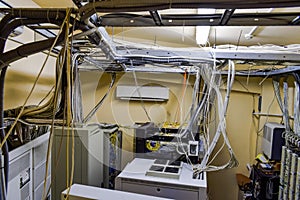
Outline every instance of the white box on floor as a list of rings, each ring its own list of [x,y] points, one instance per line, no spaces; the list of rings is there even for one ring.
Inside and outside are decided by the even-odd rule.
[[[98,199],[105,200],[170,200],[172,199],[154,197],[152,196],[136,194],[132,193],[113,190],[84,185],[78,184],[73,184],[69,192],[68,200],[100,200]],[[66,200],[67,198],[67,189],[61,193],[61,200]]]
[[[191,166],[185,163],[183,164],[181,173],[179,179],[148,176],[146,174],[147,170],[154,164],[154,160],[150,159],[144,159],[136,158],[131,162],[129,163],[121,173],[117,176],[115,184],[115,189],[123,191],[149,195],[160,197],[177,199],[178,200],[184,199],[195,200],[202,200],[207,198],[206,192],[207,184],[206,177],[206,173],[203,174],[200,179],[193,179],[193,172]]]

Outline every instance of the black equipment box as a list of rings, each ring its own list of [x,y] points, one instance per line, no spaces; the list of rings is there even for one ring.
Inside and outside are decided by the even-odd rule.
[[[178,160],[185,161],[185,156],[178,152],[183,150],[181,148],[177,149],[175,144],[179,143],[188,144],[189,138],[178,138],[176,134],[180,134],[181,130],[174,128],[158,128],[155,124],[150,122],[151,123],[146,123],[142,124],[137,128],[135,130],[134,146],[135,148],[135,157],[140,158],[157,159],[174,160]],[[198,162],[198,156],[190,156],[189,158],[193,164]],[[199,142],[199,132],[195,136],[195,140]]]
[[[278,199],[279,187],[279,171],[269,170],[263,169],[257,164],[258,165],[253,165],[253,166],[250,177],[252,181],[252,190],[253,188],[252,195],[253,199],[262,200],[276,200]]]

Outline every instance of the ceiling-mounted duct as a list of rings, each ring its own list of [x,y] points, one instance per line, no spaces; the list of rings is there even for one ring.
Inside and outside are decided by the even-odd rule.
[[[165,87],[157,86],[134,86],[119,85],[116,89],[116,96],[118,99],[125,100],[134,100],[153,101],[167,101],[169,98],[169,88]]]

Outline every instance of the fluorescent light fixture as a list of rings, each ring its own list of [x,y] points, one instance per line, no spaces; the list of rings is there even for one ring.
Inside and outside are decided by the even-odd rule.
[[[200,45],[205,45],[207,43],[210,31],[210,26],[197,26],[196,29],[196,43]],[[199,8],[201,9],[197,9],[197,13],[200,14],[213,14],[217,11],[214,9],[205,9]],[[212,18],[210,21],[211,22],[213,22]]]

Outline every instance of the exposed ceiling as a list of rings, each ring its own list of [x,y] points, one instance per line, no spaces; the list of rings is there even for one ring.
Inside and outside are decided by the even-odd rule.
[[[247,46],[256,45],[268,45],[266,44],[283,45],[296,44],[300,43],[300,26],[222,26],[211,26],[209,33],[209,42],[205,45],[225,45],[229,44],[234,45],[243,45]],[[107,27],[108,32],[117,38],[132,41],[136,41],[158,45],[179,46],[198,46],[195,39],[196,35],[196,26],[189,26],[181,25],[183,26],[171,27],[162,26],[158,27],[133,27],[129,28],[125,26],[123,27]],[[52,7],[74,7],[72,0],[47,1],[43,0],[31,0],[43,8]],[[259,10],[255,9],[243,10],[245,9],[235,10],[235,13],[243,12],[258,13],[283,12],[299,12],[299,8],[277,8],[273,9],[263,9]],[[173,9],[171,10],[165,10],[157,11],[161,14],[179,14],[183,13],[188,14],[197,14],[197,9]],[[222,13],[224,10],[216,10],[215,13]],[[252,37],[246,37],[248,33],[252,33]],[[98,15],[108,14],[98,12]],[[137,14],[143,14],[144,12]]]
[[[51,1],[47,0],[31,0],[40,6],[44,8],[60,8],[71,7],[75,7],[75,6],[72,0],[49,0]]]

